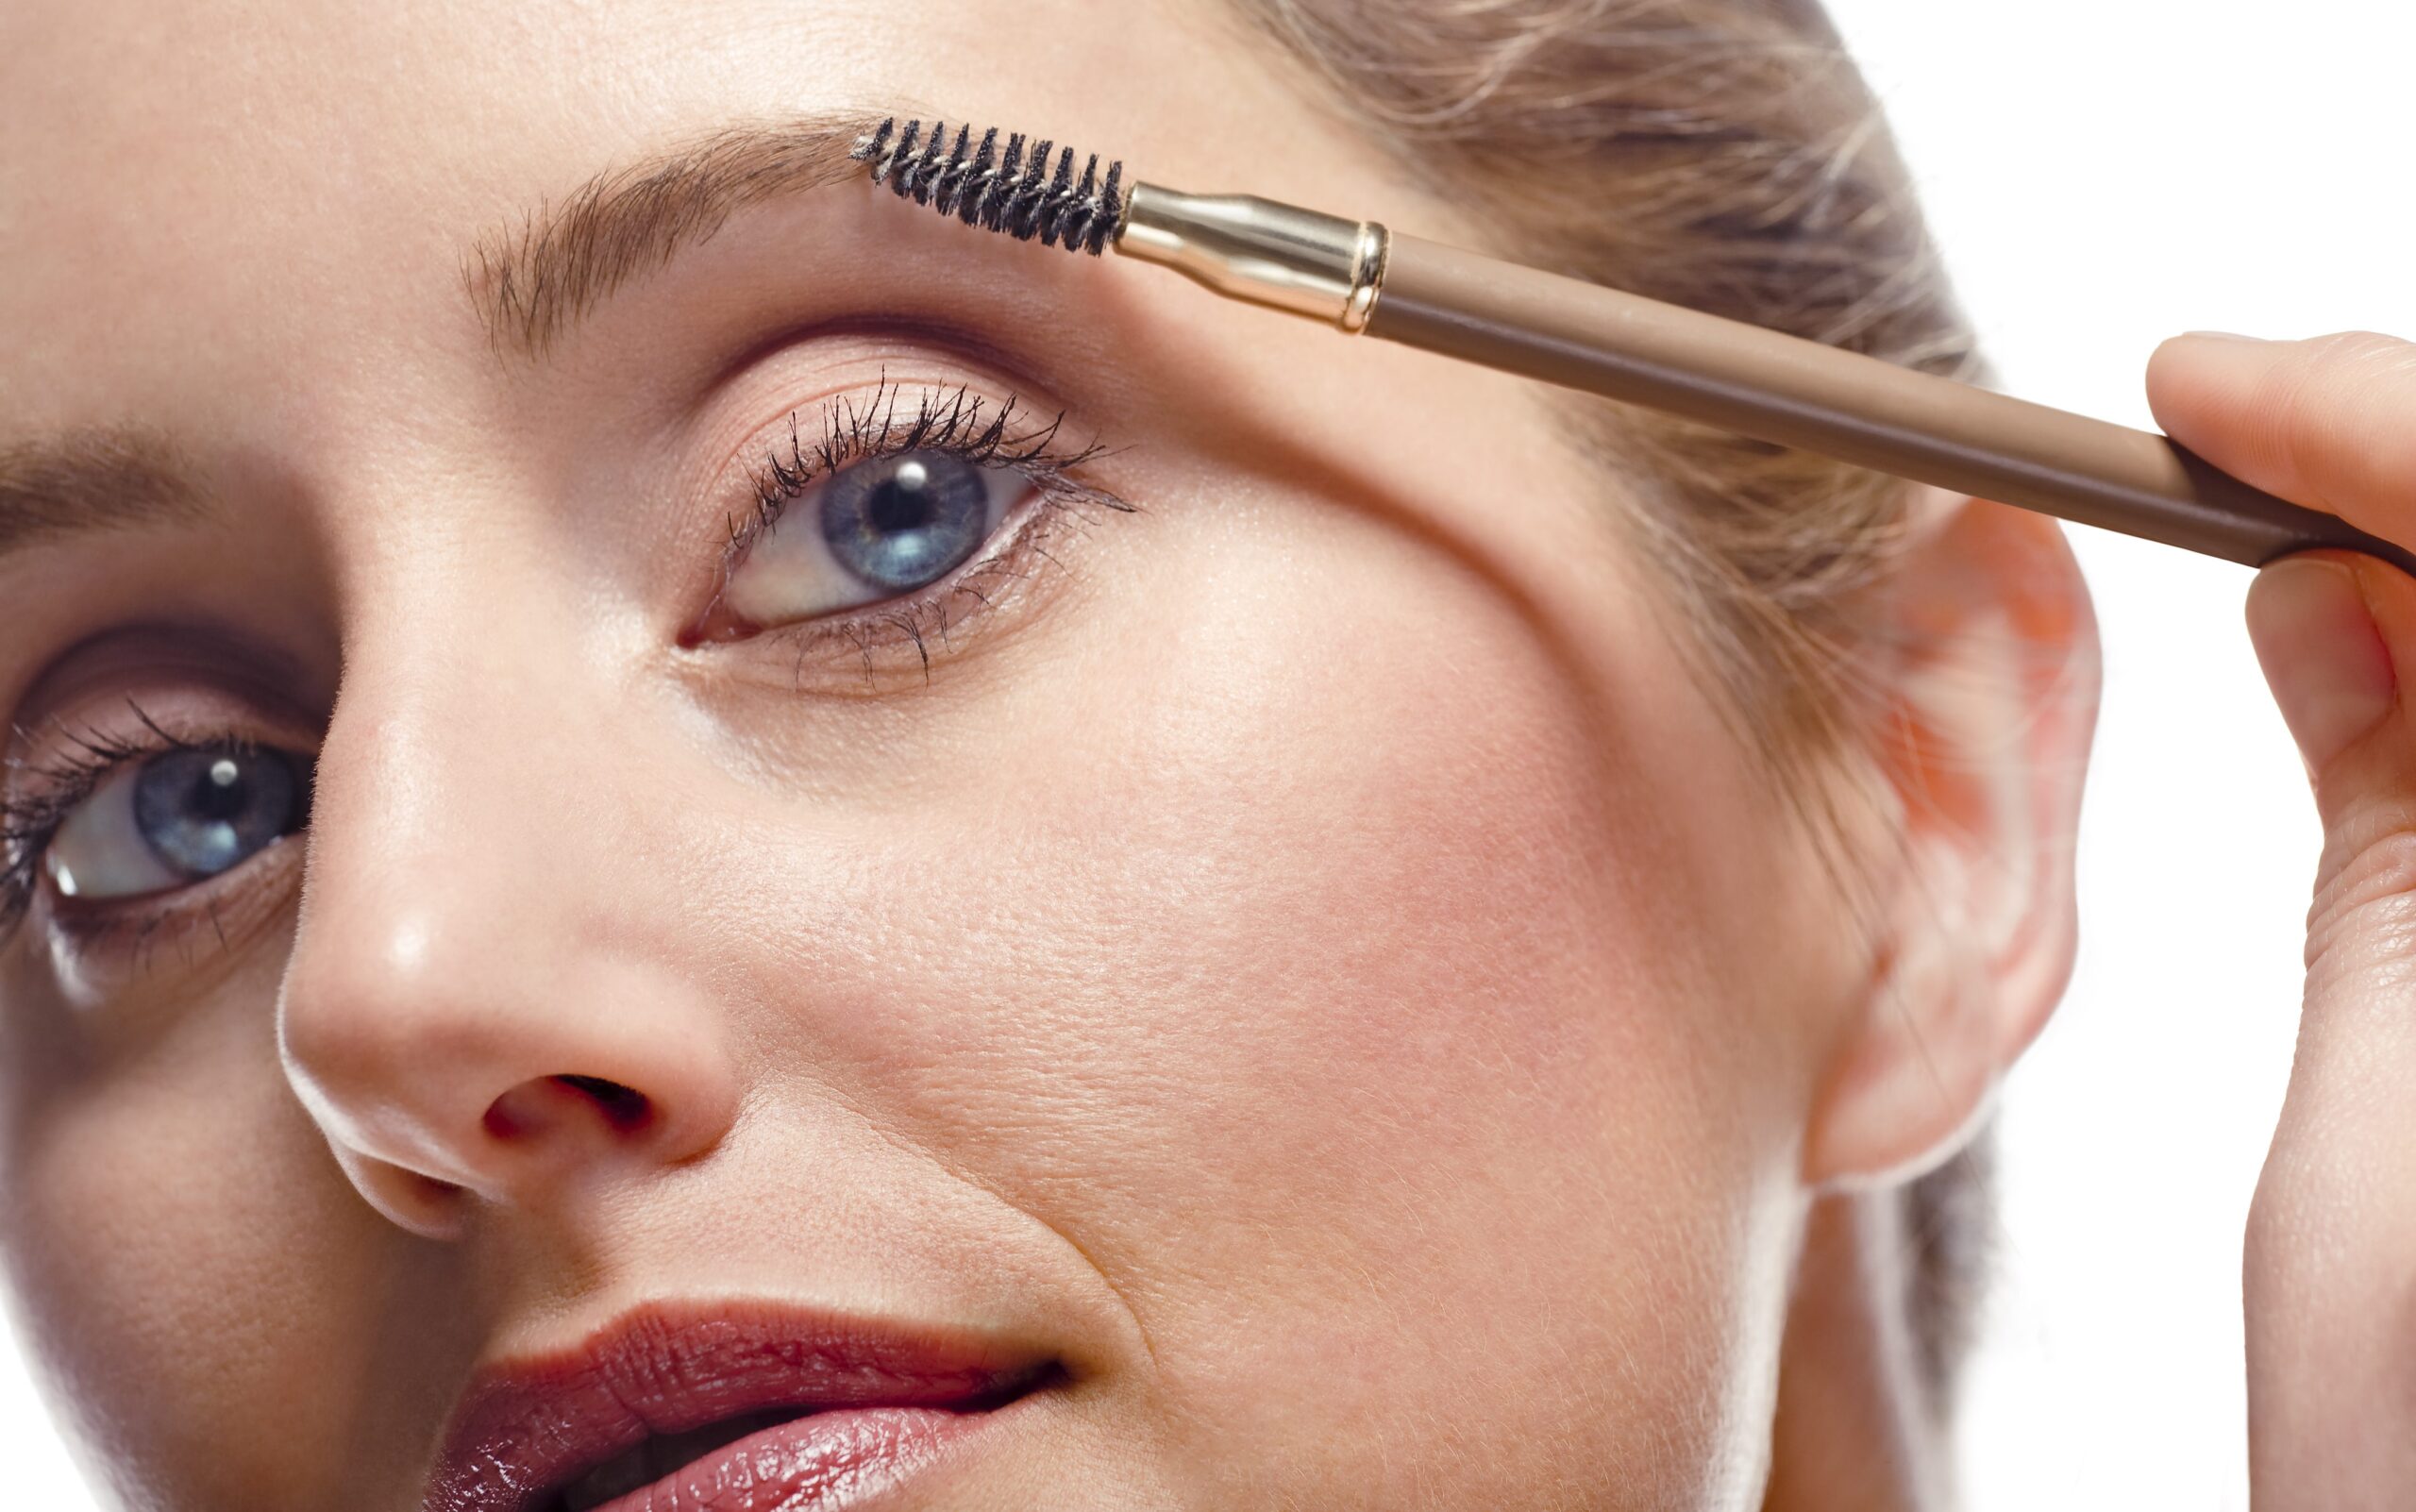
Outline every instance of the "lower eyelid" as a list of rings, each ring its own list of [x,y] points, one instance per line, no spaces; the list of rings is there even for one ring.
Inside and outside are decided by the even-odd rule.
[[[858,610],[765,630],[757,639],[768,647],[794,691],[867,694],[928,684],[936,666],[980,640],[986,642],[1045,612],[1048,599],[1066,577],[1069,545],[1099,520],[1136,512],[1133,506],[1099,488],[1058,480],[1038,482],[1032,497],[1003,523],[991,542],[950,574],[924,589]]]
[[[71,972],[85,997],[119,991],[137,978],[202,967],[243,951],[265,927],[286,912],[298,895],[305,833],[283,836],[230,869],[174,891],[105,900],[91,906],[73,906],[73,900],[51,899],[46,919],[59,963]]]

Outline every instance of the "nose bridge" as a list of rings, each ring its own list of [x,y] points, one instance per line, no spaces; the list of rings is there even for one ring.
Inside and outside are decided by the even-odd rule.
[[[494,605],[423,594],[416,613],[356,624],[319,768],[302,916],[280,1002],[278,1026],[290,1077],[366,1197],[411,1227],[443,1228],[449,1187],[501,1201],[533,1201],[582,1162],[688,1158],[719,1139],[737,1103],[704,973],[686,969],[677,951],[683,934],[645,882],[647,840],[669,832],[646,813],[643,761],[629,755],[621,693],[572,628],[530,599]]]
[[[333,899],[341,886],[428,906],[465,897],[461,889],[426,886],[425,865],[459,867],[482,861],[493,870],[554,870],[596,835],[600,785],[582,782],[581,749],[596,755],[597,704],[611,698],[561,613],[528,601],[544,589],[541,579],[480,597],[466,583],[415,593],[416,603],[359,620],[348,634],[343,682],[320,758],[320,783],[313,804],[313,896]],[[545,822],[575,804],[590,822],[581,826]]]

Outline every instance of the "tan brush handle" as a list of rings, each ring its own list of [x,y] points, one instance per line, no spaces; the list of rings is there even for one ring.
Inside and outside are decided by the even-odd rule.
[[[1403,235],[1392,234],[1364,333],[1535,379],[1637,404],[1758,439],[1949,489],[2255,566],[2307,547],[2337,547],[2369,553],[2416,574],[2416,557],[2340,519],[2261,492],[2212,467],[2163,436],[2077,415],[1792,336]]]
[[[1245,194],[1199,194],[1141,181],[1119,193],[1120,161],[1099,180],[1095,155],[1076,182],[1073,154],[1013,135],[998,158],[995,128],[973,148],[969,126],[960,123],[952,145],[937,121],[924,142],[921,121],[883,121],[854,148],[877,185],[983,228],[1076,252],[1116,253],[1171,268],[1224,295],[1529,378],[1645,406],[1784,446],[2255,566],[2309,546],[2359,550],[2416,574],[2416,556],[2330,515],[2295,505],[2227,477],[2162,436],[2079,416],[1796,337],[1580,281],[1288,203]]]

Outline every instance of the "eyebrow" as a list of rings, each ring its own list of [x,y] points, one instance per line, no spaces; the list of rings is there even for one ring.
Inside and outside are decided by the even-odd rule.
[[[836,184],[861,171],[849,154],[870,120],[835,114],[723,128],[676,148],[596,174],[566,196],[476,239],[465,262],[464,282],[495,347],[537,358],[597,303],[633,277],[663,265],[682,249],[710,239],[733,212],[763,202]],[[72,534],[206,521],[214,512],[192,467],[168,439],[138,428],[89,428],[0,447],[0,557]]]
[[[211,516],[209,499],[172,444],[150,432],[132,428],[92,428],[0,448],[0,556],[72,534],[158,525],[197,523]]]
[[[627,280],[667,263],[678,252],[710,239],[735,210],[837,183],[861,171],[849,154],[870,124],[866,118],[825,114],[772,125],[726,127],[682,146],[596,174],[563,199],[530,210],[518,222],[476,238],[463,267],[466,288],[496,350],[541,358],[569,328]]]

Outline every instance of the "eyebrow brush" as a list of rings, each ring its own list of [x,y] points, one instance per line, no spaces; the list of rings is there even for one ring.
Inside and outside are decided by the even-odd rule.
[[[1097,257],[1106,251],[1173,268],[1219,294],[1513,374],[1664,412],[1770,443],[2253,566],[2310,546],[2356,549],[2416,573],[2416,557],[2339,519],[2249,487],[2162,436],[2036,404],[1815,342],[1288,204],[1243,194],[1193,194],[1145,182],[1125,183],[1122,163],[1089,156],[1077,177],[1074,149],[1001,133],[887,119],[854,145],[876,185],[983,229]]]

